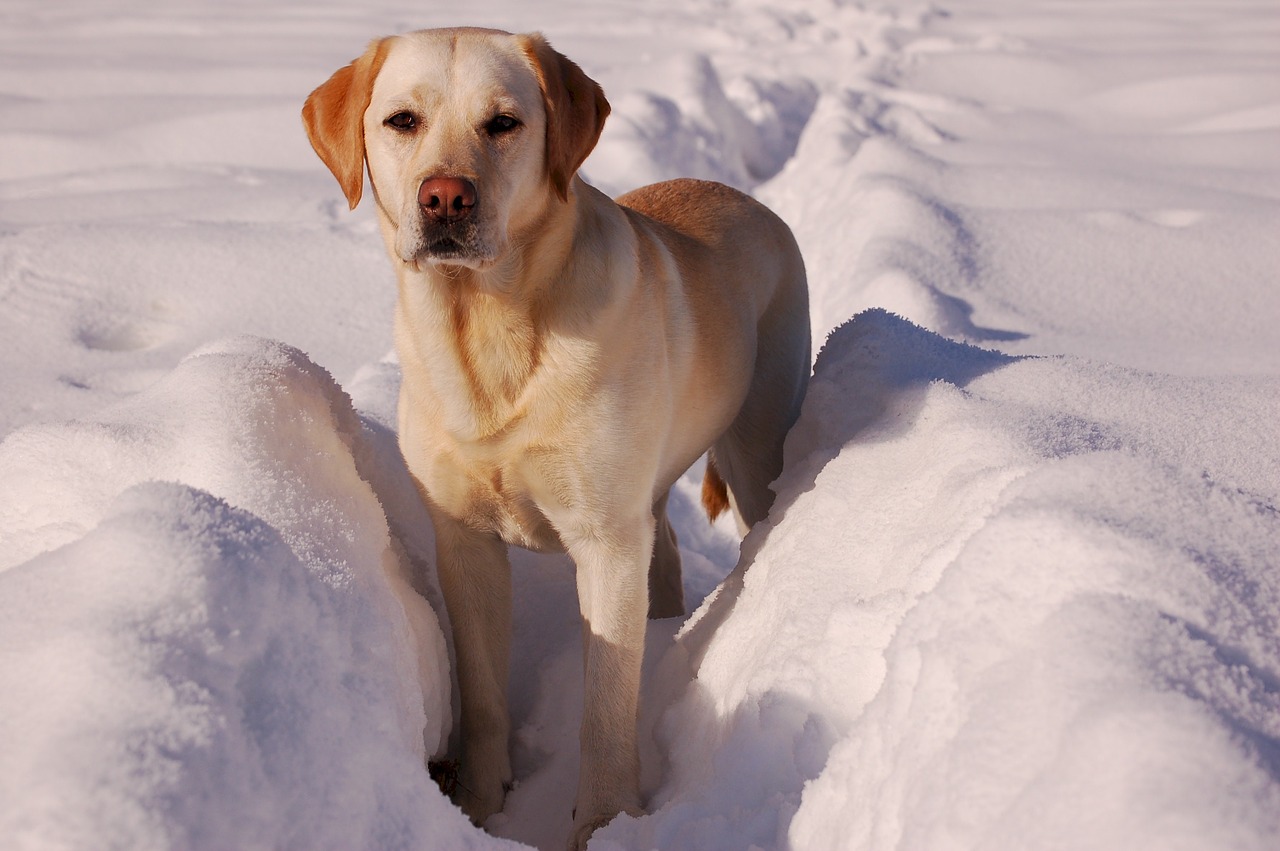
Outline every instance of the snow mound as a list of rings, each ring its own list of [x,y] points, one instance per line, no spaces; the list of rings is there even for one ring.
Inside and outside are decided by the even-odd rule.
[[[0,737],[9,749],[0,765],[0,832],[18,847],[182,848],[186,847],[409,848],[435,836],[461,848],[499,844],[473,828],[429,781],[423,759],[442,750],[451,726],[449,668],[440,624],[424,598],[410,591],[407,551],[391,541],[384,501],[394,510],[403,496],[376,430],[365,427],[333,379],[294,348],[254,338],[238,338],[192,354],[157,385],[86,420],[21,429],[0,446],[0,671]]]
[[[599,144],[584,168],[592,183],[613,194],[667,179],[690,177],[719,181],[746,190],[774,176],[790,158],[818,95],[812,83],[801,78],[763,79],[756,76],[733,77],[726,85],[710,58],[701,53],[686,57],[674,57],[653,71],[662,81],[651,89],[626,92],[612,103],[612,112]]]
[[[650,817],[619,820],[601,834],[600,848],[700,848],[1089,847],[1265,848],[1280,830],[1280,585],[1272,563],[1280,544],[1276,462],[1267,460],[1263,425],[1280,413],[1280,385],[1258,381],[1251,392],[1200,379],[1173,379],[1071,359],[1018,359],[953,342],[882,311],[868,311],[835,332],[819,357],[805,409],[787,444],[788,458],[772,518],[747,536],[738,568],[687,625],[664,661],[668,678],[693,678],[664,718],[660,730],[672,766]],[[1186,441],[1186,422],[1198,422],[1206,435],[1235,423],[1258,436],[1225,452],[1212,441]]]

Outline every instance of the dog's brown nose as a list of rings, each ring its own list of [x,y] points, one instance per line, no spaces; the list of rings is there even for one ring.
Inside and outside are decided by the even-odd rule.
[[[419,203],[426,215],[439,221],[451,222],[463,219],[471,212],[477,201],[477,192],[473,183],[464,177],[428,177],[421,185],[418,194]]]

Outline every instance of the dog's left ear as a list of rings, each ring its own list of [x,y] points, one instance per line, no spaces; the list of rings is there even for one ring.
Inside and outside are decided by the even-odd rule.
[[[307,98],[302,111],[304,126],[313,148],[338,181],[352,209],[356,207],[362,195],[365,156],[364,149],[363,116],[370,103],[373,83],[385,59],[391,39],[386,38],[373,41],[362,56],[337,71]]]
[[[550,179],[561,200],[567,200],[569,187],[575,173],[597,143],[610,109],[601,87],[584,73],[579,66],[552,48],[540,33],[520,36],[522,46],[536,70],[543,95],[547,118],[546,160]]]

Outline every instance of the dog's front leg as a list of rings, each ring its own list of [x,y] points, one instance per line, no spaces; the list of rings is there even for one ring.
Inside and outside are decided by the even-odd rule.
[[[653,515],[647,513],[629,524],[611,524],[611,528],[589,529],[565,543],[576,564],[577,586],[584,630],[584,714],[580,733],[581,759],[571,848],[583,848],[592,832],[621,812],[640,813],[637,713],[648,601],[648,570],[654,538]]]
[[[502,808],[506,791],[512,779],[508,747],[509,727],[507,700],[512,604],[511,574],[506,545],[496,536],[475,531],[450,517],[433,517],[436,534],[439,577],[453,631],[461,705],[462,748],[457,803],[477,825]]]

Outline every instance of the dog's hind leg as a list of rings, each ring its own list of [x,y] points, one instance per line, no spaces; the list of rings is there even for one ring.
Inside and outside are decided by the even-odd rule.
[[[655,619],[681,616],[685,613],[683,591],[681,562],[676,535],[667,517],[668,491],[653,506],[655,522],[655,541],[649,569],[649,599],[648,618]]]
[[[712,445],[703,499],[710,514],[716,502],[717,476],[727,485],[727,497],[743,535],[756,523],[766,518],[776,496],[770,486],[782,471],[784,438],[799,415],[810,373],[807,312],[801,329],[799,322],[786,334],[784,328],[761,328],[761,340],[751,385],[744,403],[730,426]]]

